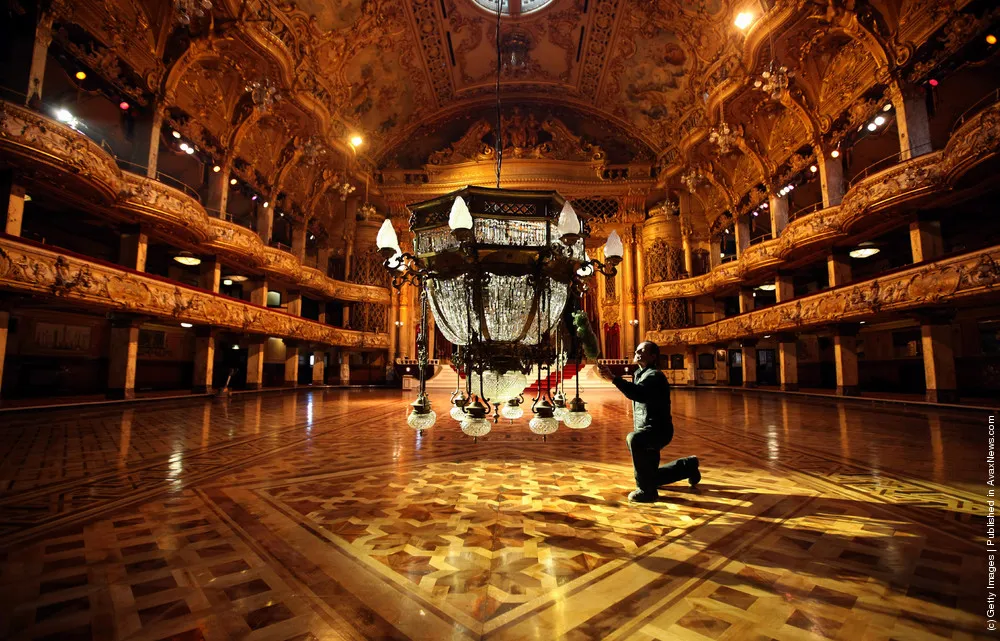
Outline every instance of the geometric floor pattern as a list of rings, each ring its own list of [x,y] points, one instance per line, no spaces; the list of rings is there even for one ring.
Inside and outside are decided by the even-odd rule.
[[[581,433],[562,429],[544,443],[519,424],[495,426],[493,434],[473,444],[446,417],[420,437],[407,428],[400,392],[331,391],[237,398],[229,402],[192,400],[70,413],[58,411],[16,415],[0,427],[0,517],[0,639],[413,639],[860,640],[989,639],[985,621],[984,466],[981,458],[987,415],[936,412],[677,389],[672,396],[677,436],[663,456],[699,455],[704,479],[698,489],[665,487],[657,504],[628,504],[632,475],[623,439],[629,425],[628,404],[611,392],[589,395],[595,424]]]

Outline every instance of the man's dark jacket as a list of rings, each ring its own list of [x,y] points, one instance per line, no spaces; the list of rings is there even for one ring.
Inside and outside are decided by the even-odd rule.
[[[634,431],[651,431],[662,437],[665,442],[669,442],[673,434],[670,401],[670,385],[663,372],[653,367],[641,367],[635,371],[632,383],[616,376],[611,382],[628,398],[633,401]]]

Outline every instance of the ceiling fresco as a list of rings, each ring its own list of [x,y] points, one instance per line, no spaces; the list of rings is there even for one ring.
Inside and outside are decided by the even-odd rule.
[[[714,174],[698,186],[697,201],[706,207],[731,208],[748,190],[771,183],[789,158],[806,146],[831,144],[876,104],[865,96],[925,72],[934,61],[925,54],[920,67],[911,64],[934,33],[969,30],[965,0],[520,0],[500,22],[500,85],[505,119],[510,123],[516,108],[536,125],[554,119],[583,144],[600,147],[610,165],[641,163],[652,167],[661,198],[681,185],[679,178],[697,167]],[[87,33],[86,47],[67,35],[67,43],[102,64],[128,94],[147,101],[164,100],[187,120],[186,134],[224,155],[254,165],[254,184],[263,190],[282,191],[308,215],[328,195],[308,182],[323,171],[349,177],[359,186],[382,170],[420,168],[480,127],[485,141],[496,118],[497,25],[494,0],[217,0],[210,16],[182,26],[175,19],[174,0],[53,0],[58,23]],[[771,64],[785,65],[795,74],[787,90],[774,99],[753,88],[753,79]],[[282,163],[297,162],[301,140],[320,138],[329,150],[322,167],[282,172]],[[280,98],[264,118],[250,105],[244,88],[253,81],[274,83]],[[723,157],[706,142],[713,127],[725,120],[738,130],[738,144]],[[744,30],[733,24],[738,12],[749,12],[752,23]],[[348,142],[357,135],[364,141],[357,149]]]

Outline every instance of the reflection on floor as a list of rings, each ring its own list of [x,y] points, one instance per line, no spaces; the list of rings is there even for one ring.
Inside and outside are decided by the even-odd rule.
[[[667,487],[656,505],[630,505],[631,472],[623,440],[630,421],[627,403],[612,393],[590,394],[595,424],[583,432],[560,431],[545,442],[527,432],[526,421],[497,426],[489,437],[473,444],[447,416],[445,398],[434,399],[442,420],[422,437],[407,429],[401,392],[327,390],[220,400],[195,399],[138,406],[46,411],[5,417],[0,430],[0,638],[21,639],[513,639],[873,639],[986,639],[983,491],[986,414],[871,408],[837,402],[677,390],[673,396],[677,436],[664,456],[700,455],[704,477],[700,491]]]

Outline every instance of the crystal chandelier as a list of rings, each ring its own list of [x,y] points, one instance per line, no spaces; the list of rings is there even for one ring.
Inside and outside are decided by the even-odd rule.
[[[281,97],[277,87],[269,78],[264,78],[263,81],[256,80],[248,82],[245,86],[245,92],[249,93],[255,109],[262,113],[266,113]]]
[[[709,137],[709,142],[717,147],[718,152],[722,155],[730,153],[737,143],[738,136],[730,127],[727,122],[722,121],[719,125],[711,130]]]
[[[301,154],[302,162],[311,166],[322,160],[328,152],[327,148],[320,137],[316,136],[311,136],[301,145]]]
[[[191,23],[192,17],[197,18],[201,18],[205,16],[207,11],[210,11],[213,7],[211,0],[174,0],[174,8],[176,12],[176,19],[179,24],[187,25]]]
[[[356,191],[356,187],[348,182],[344,182],[335,187],[339,192],[341,202],[346,201],[349,195]]]
[[[558,429],[557,408],[576,428],[589,426],[589,415],[578,396],[568,406],[549,388],[549,374],[561,358],[583,358],[579,338],[567,327],[564,314],[575,311],[594,271],[613,277],[624,250],[619,236],[613,231],[604,248],[606,263],[589,259],[583,247],[587,232],[570,204],[555,191],[530,191],[469,187],[442,197],[409,206],[414,253],[402,253],[390,220],[385,221],[375,241],[397,289],[409,283],[419,287],[421,308],[421,334],[417,336],[420,388],[410,424],[425,424],[429,409],[423,377],[427,338],[425,332],[428,307],[433,309],[436,325],[446,339],[458,347],[453,361],[465,372],[466,392],[454,395],[451,416],[461,421],[462,432],[477,438],[490,432],[488,416],[513,420],[523,415],[523,393],[530,373],[536,374],[537,390],[531,406],[533,413],[528,429],[544,437]],[[568,336],[568,348],[560,350],[561,334]]]
[[[754,83],[754,87],[768,94],[771,100],[779,101],[783,93],[788,89],[790,78],[794,75],[784,66],[778,66],[774,60],[771,60],[769,64],[768,69],[762,72],[760,78],[756,79]]]
[[[681,183],[687,188],[690,193],[694,194],[697,190],[698,187],[704,178],[704,176],[700,169],[695,167],[690,169],[688,172],[680,177]]]

